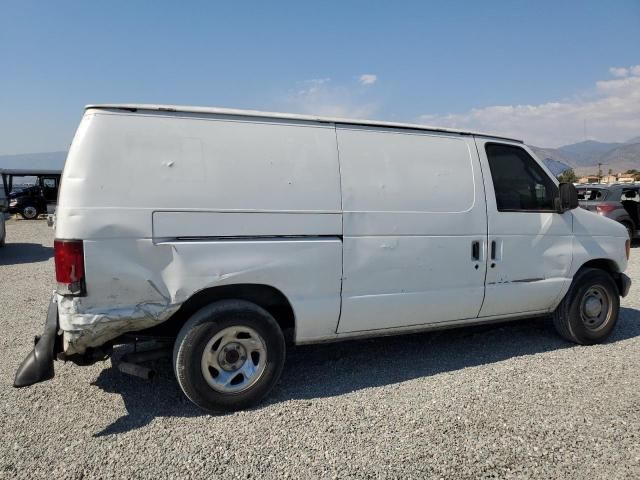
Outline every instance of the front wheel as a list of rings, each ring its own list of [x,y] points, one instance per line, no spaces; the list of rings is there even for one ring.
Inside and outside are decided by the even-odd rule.
[[[285,343],[281,329],[273,317],[264,309],[250,302],[238,300],[225,300],[208,305],[194,314],[182,328],[175,342],[173,360],[176,377],[181,388],[187,397],[198,406],[209,411],[231,411],[246,408],[258,402],[266,396],[277,382],[283,369],[285,357]]]
[[[619,311],[619,296],[617,288],[611,276],[603,270],[590,268],[585,268],[576,275],[567,294],[553,314],[554,325],[559,334],[567,340],[584,345],[588,345],[598,343],[606,339],[612,332],[617,322]]]
[[[32,220],[36,219],[39,213],[38,210],[35,206],[31,205],[26,205],[21,209],[20,214],[25,220]]]

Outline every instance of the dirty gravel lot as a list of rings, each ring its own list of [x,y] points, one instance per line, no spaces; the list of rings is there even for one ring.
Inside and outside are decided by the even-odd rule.
[[[7,246],[0,254],[0,478],[219,478],[434,478],[640,478],[640,247],[634,247],[629,272],[636,285],[623,303],[616,335],[602,346],[580,347],[561,341],[544,321],[534,320],[493,326],[320,346],[299,347],[290,351],[282,380],[268,400],[253,410],[221,416],[209,416],[190,404],[179,391],[168,361],[158,362],[159,378],[151,383],[118,373],[109,361],[83,368],[56,362],[56,379],[29,389],[12,389],[14,370],[30,349],[33,335],[41,331],[53,282],[52,232],[43,221],[9,221]]]

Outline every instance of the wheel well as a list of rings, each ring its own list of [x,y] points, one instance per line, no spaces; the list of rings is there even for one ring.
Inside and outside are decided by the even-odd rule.
[[[635,222],[631,219],[627,220],[623,220],[619,222],[626,227],[627,226],[631,227],[632,232],[635,232],[636,228]]]
[[[272,286],[257,284],[235,284],[208,288],[199,291],[190,297],[170,319],[157,326],[139,333],[143,335],[158,336],[176,336],[182,326],[194,313],[203,307],[216,301],[232,299],[249,301],[258,305],[268,311],[274,318],[282,330],[287,340],[293,340],[295,331],[295,318],[293,309],[289,301],[282,292]]]
[[[593,259],[595,260],[590,260],[581,266],[579,270],[587,268],[595,268],[603,270],[609,273],[613,276],[621,272],[620,271],[615,261],[608,259]]]
[[[587,268],[594,268],[599,269],[605,271],[610,274],[614,281],[617,287],[619,292],[623,292],[623,283],[620,270],[617,264],[613,260],[607,259],[595,259],[587,262],[581,266],[579,270]]]

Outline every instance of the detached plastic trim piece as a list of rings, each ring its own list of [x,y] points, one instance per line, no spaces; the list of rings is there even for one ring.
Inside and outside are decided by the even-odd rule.
[[[55,343],[58,326],[58,309],[57,304],[52,297],[49,307],[43,334],[37,340],[33,349],[20,365],[16,373],[14,381],[14,387],[19,388],[28,386],[51,379],[55,376],[54,367],[54,353]]]

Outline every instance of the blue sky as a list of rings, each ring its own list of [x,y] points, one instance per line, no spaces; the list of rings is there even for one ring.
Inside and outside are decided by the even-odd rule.
[[[67,150],[85,104],[105,102],[162,103],[218,106],[341,115],[458,126],[521,136],[532,143],[553,146],[584,139],[584,120],[589,138],[618,141],[640,134],[640,1],[629,1],[373,2],[345,1],[299,2],[166,2],[162,1],[56,2],[0,1],[0,154]]]

